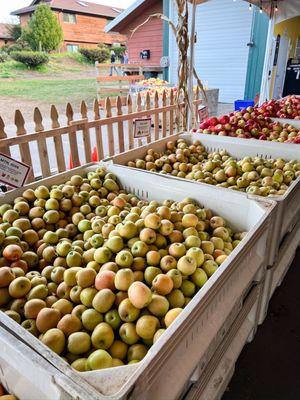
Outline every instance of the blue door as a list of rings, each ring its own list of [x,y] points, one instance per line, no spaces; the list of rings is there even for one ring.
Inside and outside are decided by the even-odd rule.
[[[267,15],[264,12],[260,14],[259,8],[253,5],[253,14],[252,33],[252,37],[249,44],[249,54],[247,72],[244,100],[253,100],[260,90],[264,63],[265,54],[269,20]]]

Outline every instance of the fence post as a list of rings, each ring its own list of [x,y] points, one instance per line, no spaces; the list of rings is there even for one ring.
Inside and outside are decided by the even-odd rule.
[[[131,119],[129,120],[128,121],[128,129],[129,145],[129,149],[135,148],[134,147],[134,131],[133,120]],[[130,94],[127,97],[127,110],[128,114],[132,114],[133,111],[132,98]]]
[[[91,152],[92,152],[91,147],[90,134],[89,127],[88,129],[85,123],[83,130],[83,139],[85,154],[86,163],[90,163],[92,159],[92,155]],[[83,120],[87,120],[85,121],[88,122],[88,110],[85,101],[82,101],[80,106],[80,110],[81,114]]]
[[[142,110],[142,100],[140,92],[138,92],[136,100],[136,110],[137,112],[141,112]],[[142,140],[140,139],[138,139],[138,147],[142,146]]]
[[[80,163],[78,151],[78,144],[77,139],[76,128],[73,129],[72,126],[73,118],[74,114],[73,109],[70,103],[68,103],[66,109],[66,114],[68,122],[69,127],[70,125],[70,130],[68,136],[69,136],[70,154],[70,159],[71,159],[74,166],[75,167],[80,166]]]
[[[28,176],[28,181],[31,182],[34,180],[34,173],[32,167],[32,162],[29,145],[28,143],[22,143],[18,145],[20,146],[19,147],[22,161],[31,167],[31,170]],[[26,135],[25,122],[22,114],[20,110],[16,110],[15,115],[15,124],[17,128],[16,134],[17,136],[21,136]]]
[[[0,117],[0,139],[6,139],[7,137],[7,135],[5,131],[5,125],[3,120],[1,116]],[[0,151],[9,156],[11,156],[10,150],[9,146],[5,146],[0,148]]]
[[[113,125],[110,123],[108,123],[107,126],[107,132],[109,152],[109,156],[113,156],[115,153],[114,135],[113,130]],[[105,104],[106,118],[111,118],[112,116],[111,106],[111,102],[109,97],[107,97],[105,101]]]
[[[148,91],[146,95],[145,108],[146,110],[150,110],[151,108],[151,100],[149,92]],[[150,137],[149,135],[146,139],[147,143],[151,143],[151,129],[150,132]],[[151,117],[151,115],[148,116]]]
[[[167,129],[167,115],[166,111],[163,111],[162,114],[162,136],[163,138],[166,137]],[[166,99],[166,92],[167,91],[163,90],[162,101],[162,107],[165,108],[167,104]]]
[[[96,143],[98,155],[98,159],[100,160],[104,159],[103,141],[102,136],[102,130],[101,126],[96,126],[95,129],[96,139]],[[101,120],[100,119],[99,103],[97,99],[96,100],[95,98],[93,107],[94,111],[94,117],[95,121]]]
[[[124,122],[122,121],[121,121],[117,123],[118,131],[119,150],[120,153],[122,153],[125,151],[124,142],[124,125],[123,127]],[[118,116],[122,116],[123,115],[122,108],[122,101],[120,96],[118,96],[116,105],[117,107],[117,114]]]
[[[175,110],[171,109],[169,115],[169,135],[173,135],[174,131],[174,111]],[[174,104],[174,93],[173,89],[171,89],[170,94],[170,105],[173,106]]]
[[[65,161],[63,145],[62,141],[62,137],[61,135],[57,135],[53,138],[54,140],[55,150],[57,163],[57,167],[59,172],[63,172],[66,171],[66,165]],[[51,105],[50,113],[50,117],[52,122],[52,129],[56,129],[60,127],[59,121],[58,118],[58,112],[55,106]]]
[[[45,137],[41,134],[38,140],[37,140],[39,155],[40,162],[42,173],[43,178],[50,176],[51,174],[48,155],[47,145]],[[42,132],[44,131],[44,127],[42,123],[42,116],[40,110],[36,107],[34,110],[34,112],[35,132]]]
[[[159,139],[159,115],[157,112],[154,116],[154,139],[155,141]],[[154,100],[154,107],[155,109],[159,108],[159,98],[157,90],[155,91]]]

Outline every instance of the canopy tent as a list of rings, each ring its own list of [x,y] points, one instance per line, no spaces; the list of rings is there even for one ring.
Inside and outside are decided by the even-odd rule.
[[[243,0],[261,8],[269,17],[269,24],[264,65],[262,79],[259,102],[261,103],[268,99],[270,84],[270,69],[272,61],[273,47],[273,38],[274,26],[275,24],[300,15],[300,0]],[[189,88],[190,99],[193,99],[193,80],[194,58],[195,38],[196,8],[197,6],[211,0],[188,0],[192,5],[191,35],[190,36],[190,65]]]

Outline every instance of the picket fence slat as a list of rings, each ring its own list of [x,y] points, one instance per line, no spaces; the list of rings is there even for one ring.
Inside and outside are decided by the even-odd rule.
[[[17,128],[16,135],[18,136],[22,136],[27,134],[25,127],[25,121],[22,114],[20,110],[16,110],[15,115],[15,124]],[[23,143],[19,145],[20,154],[21,156],[21,161],[30,166],[32,166],[32,162],[30,150],[28,142],[27,143]],[[31,170],[28,177],[28,181],[31,182],[34,180],[34,173],[32,169]]]
[[[47,145],[45,137],[41,135],[37,142],[39,154],[40,163],[41,165],[42,175],[44,178],[49,176],[51,173],[49,161]],[[43,120],[42,115],[38,107],[37,109],[37,106],[34,110],[34,114],[35,132],[39,133],[44,131],[44,127],[42,122]]]
[[[7,137],[7,135],[5,131],[5,125],[3,120],[1,116],[0,117],[0,140],[2,139],[6,139]],[[4,146],[1,150],[3,151],[1,152],[7,155],[7,156],[11,156],[11,154],[9,146]]]
[[[53,137],[55,149],[56,157],[58,172],[62,172],[66,171],[66,166],[64,154],[63,144],[62,139],[62,135],[58,135]],[[59,117],[57,109],[55,105],[51,105],[50,113],[51,123],[52,129],[55,129],[60,128]]]
[[[101,126],[96,126],[95,129],[96,141],[96,145],[98,157],[99,160],[102,160],[104,157],[103,138],[102,137],[102,130]],[[94,117],[95,121],[99,121],[100,120],[100,116],[99,103],[97,99],[95,99],[93,106],[94,113]]]
[[[70,127],[68,135],[69,139],[70,151],[70,166],[75,167],[81,166],[80,165],[79,155],[78,148],[77,135],[76,128],[72,126],[73,119],[74,115],[74,112],[71,104],[69,103],[68,102],[66,109],[66,114],[68,122],[69,127]]]

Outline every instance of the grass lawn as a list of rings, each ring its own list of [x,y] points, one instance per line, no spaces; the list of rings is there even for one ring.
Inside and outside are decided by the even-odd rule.
[[[0,82],[0,92],[1,96],[4,96],[20,98],[28,100],[33,100],[56,104],[67,102],[65,101],[76,102],[82,100],[90,102],[96,97],[96,80],[92,78],[86,79],[72,79],[68,80],[62,79],[49,80],[51,79],[2,80]]]

